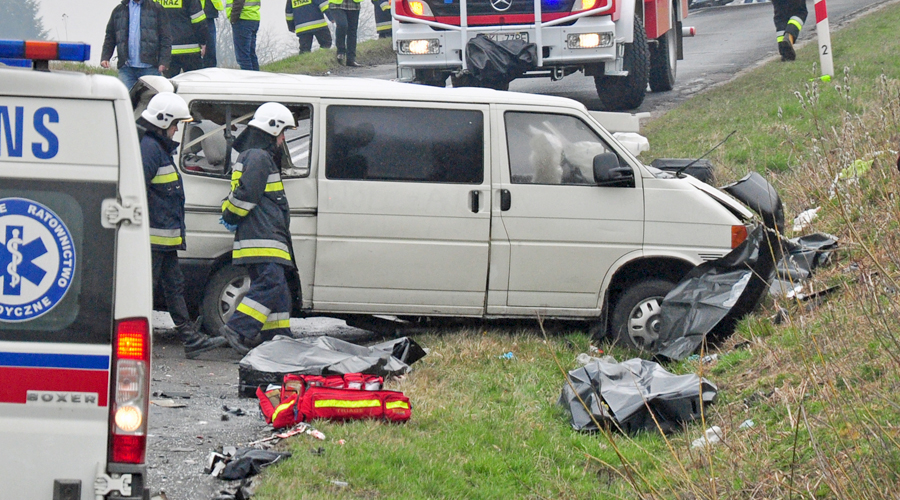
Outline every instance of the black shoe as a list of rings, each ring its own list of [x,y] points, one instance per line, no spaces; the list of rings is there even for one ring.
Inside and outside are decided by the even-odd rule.
[[[196,321],[186,323],[175,328],[182,340],[184,345],[185,355],[186,359],[194,359],[200,354],[226,345],[227,341],[220,337],[211,338],[201,333],[199,327],[202,322],[202,317],[198,317]]]
[[[785,33],[782,39],[778,44],[780,53],[782,57],[782,61],[794,61],[796,58],[796,54],[795,50],[793,46],[793,34]]]
[[[337,53],[336,57],[337,61],[340,65],[344,65],[346,60],[346,55],[342,53]]]
[[[361,67],[363,66],[355,61],[349,61],[349,59],[346,63],[346,66],[351,67]]]
[[[243,342],[242,338],[239,333],[230,328],[226,325],[223,325],[219,333],[235,351],[242,355],[246,355],[250,351],[250,347],[246,346]]]

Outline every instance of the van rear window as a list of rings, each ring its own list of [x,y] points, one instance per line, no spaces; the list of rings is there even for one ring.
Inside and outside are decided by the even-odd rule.
[[[484,177],[484,135],[483,112],[476,110],[441,109],[394,107],[346,106],[331,105],[326,110],[326,178],[331,179],[482,184]]]
[[[101,227],[101,203],[103,199],[116,197],[116,184],[107,182],[75,182],[27,180],[4,178],[0,190],[0,340],[108,344],[111,339],[115,242],[115,231]]]

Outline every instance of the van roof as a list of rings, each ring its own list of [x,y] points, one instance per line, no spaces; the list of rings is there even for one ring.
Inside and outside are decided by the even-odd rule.
[[[443,88],[378,79],[351,77],[330,77],[245,71],[220,68],[208,68],[178,75],[171,80],[177,87],[177,92],[184,94],[197,94],[214,93],[244,95],[343,98],[356,98],[446,102],[527,104],[586,109],[581,103],[567,98],[512,92],[501,92],[489,89],[468,87],[458,88]]]
[[[82,73],[65,71],[36,71],[29,68],[8,67],[0,65],[0,94],[10,96],[94,99],[104,100],[129,99],[126,88],[117,78],[103,75],[87,75]]]

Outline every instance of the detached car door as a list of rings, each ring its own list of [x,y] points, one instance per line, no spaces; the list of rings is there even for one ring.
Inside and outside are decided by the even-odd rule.
[[[484,311],[489,251],[490,211],[490,172],[485,167],[488,150],[487,106],[414,103],[407,105],[352,101],[331,101],[325,109],[326,128],[324,168],[319,168],[319,191],[316,266],[313,299],[316,310],[365,313],[482,315]]]

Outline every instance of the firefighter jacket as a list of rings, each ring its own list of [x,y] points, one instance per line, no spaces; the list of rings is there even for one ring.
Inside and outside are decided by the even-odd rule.
[[[260,0],[226,0],[226,6],[225,8],[226,16],[232,24],[239,20],[260,21]]]
[[[151,246],[153,250],[182,250],[186,249],[185,240],[184,208],[185,198],[182,180],[174,164],[172,155],[177,147],[176,143],[165,136],[165,132],[145,122],[146,131],[141,139],[140,144],[148,203]]]
[[[141,62],[157,67],[161,65],[169,67],[171,60],[171,36],[168,28],[165,14],[160,5],[150,1],[141,3],[140,52]],[[106,28],[105,38],[101,54],[101,61],[110,61],[114,50],[118,53],[117,69],[125,66],[128,60],[129,26],[129,15],[128,0],[123,0],[113,10]]]
[[[261,263],[276,263],[290,268],[294,267],[290,243],[290,220],[289,207],[282,182],[280,171],[276,157],[280,157],[274,138],[256,128],[248,127],[235,142],[235,149],[242,151],[233,167],[231,181],[231,191],[222,204],[222,219],[229,224],[237,225],[231,259],[235,265],[243,265]]]
[[[219,12],[225,10],[225,5],[224,0],[200,0],[201,6],[203,9],[207,19],[216,19]]]
[[[206,16],[199,0],[156,0],[165,10],[172,41],[172,56],[195,53],[200,54],[201,50],[200,46],[206,44],[207,37]]]
[[[328,8],[329,4],[329,0],[287,0],[286,4],[285,13],[288,29],[298,34],[318,29],[327,27],[327,23],[323,14]]]
[[[392,29],[392,21],[390,0],[372,0],[374,7],[374,15],[376,26],[376,31],[379,35],[383,32],[390,32]]]

